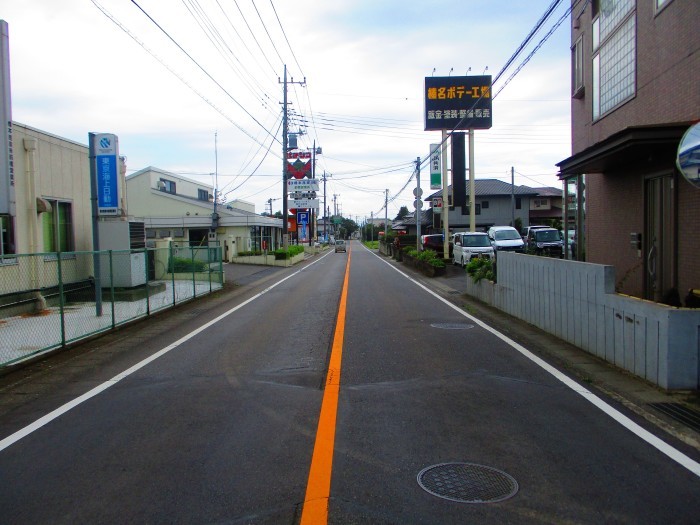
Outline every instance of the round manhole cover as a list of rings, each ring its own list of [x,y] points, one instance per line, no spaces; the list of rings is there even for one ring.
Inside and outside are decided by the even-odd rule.
[[[417,479],[420,486],[429,493],[447,500],[464,503],[493,503],[503,501],[515,495],[520,487],[514,478],[506,473],[491,467],[469,463],[444,463],[425,468],[418,474]]]
[[[431,327],[443,329],[454,330],[463,330],[475,328],[473,324],[459,323],[431,323]]]

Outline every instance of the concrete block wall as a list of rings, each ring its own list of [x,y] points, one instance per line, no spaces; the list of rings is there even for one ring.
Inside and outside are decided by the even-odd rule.
[[[644,379],[666,389],[700,389],[700,310],[676,308],[615,293],[615,270],[611,266],[509,253],[498,254],[498,284],[481,281],[478,285],[469,281],[469,293],[513,316],[531,324]]]

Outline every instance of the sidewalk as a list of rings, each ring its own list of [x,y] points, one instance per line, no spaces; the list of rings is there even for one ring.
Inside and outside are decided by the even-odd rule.
[[[697,392],[667,392],[600,359],[564,341],[544,332],[533,326],[485,304],[465,293],[468,276],[465,270],[458,266],[448,265],[444,276],[431,278],[425,276],[412,267],[387,257],[383,258],[439,294],[452,303],[461,307],[471,314],[572,376],[592,391],[599,391],[700,452],[700,397]]]

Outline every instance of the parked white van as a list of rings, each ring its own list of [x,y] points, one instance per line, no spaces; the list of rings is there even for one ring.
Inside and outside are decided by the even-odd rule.
[[[493,247],[497,253],[500,251],[514,251],[522,253],[525,251],[525,244],[519,232],[514,227],[508,226],[493,226],[488,231],[488,236]]]
[[[494,250],[486,233],[478,232],[462,232],[453,234],[453,264],[458,264],[464,268],[472,258],[484,257],[492,259],[494,256]]]

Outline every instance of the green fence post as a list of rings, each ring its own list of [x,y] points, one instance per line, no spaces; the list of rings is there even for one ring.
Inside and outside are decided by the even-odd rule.
[[[211,262],[211,249],[208,245],[207,250],[207,268],[210,288],[209,289],[210,295],[212,292],[212,281],[211,277],[212,273]]]
[[[146,312],[147,316],[150,316],[150,304],[149,281],[149,253],[148,248],[144,248],[144,258],[145,264],[144,262],[145,279],[146,301]],[[154,260],[155,258],[155,252],[154,255]]]
[[[65,346],[66,343],[65,322],[64,293],[62,275],[61,252],[57,252],[57,269],[58,275],[59,297],[59,307],[61,323],[61,345]]]
[[[190,245],[191,255],[192,279],[193,289],[193,298],[197,297],[196,296],[196,279],[195,258],[195,250]]]
[[[175,266],[173,252],[173,241],[169,241],[169,262],[172,279],[173,301],[173,305],[177,304],[176,303],[175,277]]]
[[[109,275],[110,281],[111,303],[112,325],[112,329],[114,329],[116,325],[115,316],[115,292],[114,285],[113,262],[113,250],[108,250],[109,258]]]

